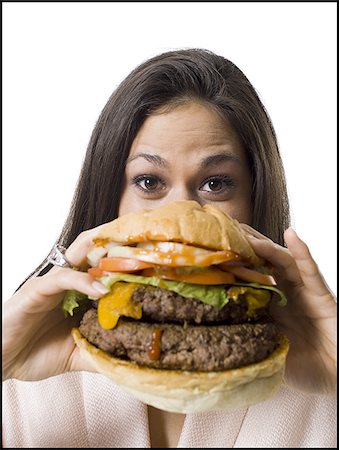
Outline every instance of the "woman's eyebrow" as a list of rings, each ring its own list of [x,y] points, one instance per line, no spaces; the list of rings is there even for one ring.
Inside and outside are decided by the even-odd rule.
[[[145,153],[139,153],[134,156],[127,159],[126,164],[140,157],[145,159],[152,164],[159,167],[168,167],[169,165],[167,161],[158,155],[151,154]]]
[[[243,164],[241,160],[238,156],[233,153],[226,152],[222,152],[217,154],[211,155],[201,160],[200,165],[201,168],[205,168],[209,166],[216,165],[220,164],[221,162],[228,161],[233,161],[239,164]]]
[[[238,156],[233,153],[227,152],[221,152],[223,153],[218,153],[207,157],[202,159],[199,165],[202,168],[206,168],[206,167],[220,164],[222,162],[229,161],[233,161],[241,165],[241,160]],[[143,158],[152,164],[159,167],[164,168],[169,167],[169,163],[165,159],[160,156],[155,154],[143,153],[137,153],[137,154],[127,159],[126,164],[138,158]]]

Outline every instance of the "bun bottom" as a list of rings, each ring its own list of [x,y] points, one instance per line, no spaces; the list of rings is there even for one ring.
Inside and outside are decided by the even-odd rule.
[[[89,362],[96,371],[108,377],[125,390],[143,402],[156,408],[172,412],[185,413],[191,413],[242,408],[267,400],[274,394],[282,383],[286,358],[289,347],[287,338],[281,336],[279,346],[269,357],[262,361],[242,368],[218,372],[195,372],[171,370],[159,370],[139,366],[134,363],[113,357],[88,342],[81,334],[77,328],[72,328],[72,337],[80,350],[81,357]]]

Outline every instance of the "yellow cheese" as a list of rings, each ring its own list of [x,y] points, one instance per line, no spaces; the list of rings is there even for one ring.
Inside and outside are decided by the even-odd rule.
[[[253,289],[251,290],[255,293],[249,292],[246,293],[246,297],[248,308],[247,315],[250,317],[255,317],[256,313],[256,309],[262,308],[266,306],[270,299],[271,295],[269,291],[265,290],[257,290]],[[250,289],[252,288],[247,288]]]
[[[266,306],[269,301],[271,297],[271,294],[269,290],[259,289],[255,289],[250,287],[240,286],[234,286],[228,290],[228,294],[231,299],[236,301],[239,295],[245,295],[248,307],[247,314],[250,317],[255,317],[256,309],[258,309]]]
[[[102,328],[107,329],[111,329],[115,327],[120,316],[127,316],[136,319],[140,319],[142,315],[142,306],[135,303],[131,299],[134,289],[140,284],[134,283],[117,282],[113,286],[112,291],[100,299],[98,305],[98,321]]]

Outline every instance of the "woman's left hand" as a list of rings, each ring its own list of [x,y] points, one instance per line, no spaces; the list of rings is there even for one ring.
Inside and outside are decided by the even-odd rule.
[[[277,283],[277,287],[285,293],[288,301],[286,306],[282,307],[273,302],[271,311],[282,332],[289,339],[290,347],[286,362],[285,381],[292,387],[302,391],[316,393],[334,393],[336,389],[336,343],[337,305],[335,297],[328,287],[309,251],[307,245],[300,239],[292,228],[286,230],[284,236],[287,248],[280,246],[247,225],[242,224],[242,228],[246,233],[253,248],[258,255],[268,260],[274,267],[273,273]]]

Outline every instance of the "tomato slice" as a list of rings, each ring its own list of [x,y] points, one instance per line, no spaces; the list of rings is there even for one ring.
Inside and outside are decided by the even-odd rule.
[[[235,278],[233,274],[222,271],[216,268],[210,268],[206,270],[188,273],[169,267],[162,268],[156,270],[152,268],[147,269],[142,272],[143,276],[151,277],[153,276],[165,279],[187,282],[187,283],[198,284],[212,285],[221,284],[231,284],[235,282]]]
[[[105,272],[97,267],[92,267],[87,270],[87,272],[94,278],[100,278],[105,276],[106,275]]]
[[[99,269],[104,271],[115,272],[133,272],[149,268],[154,266],[154,264],[149,263],[142,261],[134,259],[124,258],[109,257],[105,258],[102,258],[99,263]]]
[[[274,279],[271,275],[264,274],[260,272],[250,269],[243,267],[225,264],[221,264],[217,266],[221,268],[221,269],[231,273],[240,279],[244,281],[256,283],[266,285],[272,286],[277,284]]]

